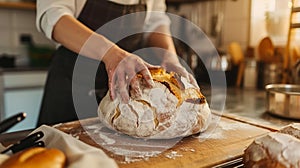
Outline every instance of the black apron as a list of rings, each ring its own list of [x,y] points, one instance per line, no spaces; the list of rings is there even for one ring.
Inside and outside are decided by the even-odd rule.
[[[93,117],[97,117],[97,109],[92,109],[86,110],[85,115],[78,117],[75,111],[72,95],[72,78],[74,66],[78,57],[83,57],[87,67],[91,65],[97,65],[98,69],[95,81],[95,88],[86,88],[83,82],[81,84],[79,80],[80,91],[86,94],[85,100],[95,100],[88,93],[94,90],[103,93],[97,96],[99,102],[108,90],[108,78],[105,65],[101,62],[94,60],[81,56],[76,53],[71,51],[63,46],[60,46],[54,54],[49,70],[48,74],[38,121],[37,126],[44,124],[54,124],[62,122],[66,122],[84,118]],[[95,31],[103,25],[108,22],[123,15],[136,12],[144,11],[146,10],[146,4],[140,1],[139,4],[133,5],[122,5],[107,1],[108,0],[87,0],[87,1],[80,14],[78,20],[91,29]],[[127,51],[132,52],[142,47],[142,33],[138,34],[132,35],[121,40],[116,44]],[[120,32],[124,29],[129,29],[133,26],[139,32],[141,32],[146,13],[143,12],[143,16],[139,17],[144,19],[135,21],[137,22],[130,25],[121,25],[118,28]],[[89,74],[82,74],[82,81],[85,81],[84,77]]]

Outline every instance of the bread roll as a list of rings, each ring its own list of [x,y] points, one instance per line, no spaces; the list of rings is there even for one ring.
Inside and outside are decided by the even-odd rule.
[[[107,94],[100,103],[98,111],[99,118],[110,128],[135,137],[139,137],[155,139],[165,139],[177,137],[186,136],[204,131],[208,126],[210,120],[211,114],[209,107],[204,96],[201,94],[199,89],[188,83],[186,79],[177,75],[176,73],[168,73],[163,69],[160,68],[156,69],[149,69],[154,81],[155,85],[153,88],[147,88],[142,83],[141,77],[138,75],[141,85],[142,96],[138,98],[131,96],[128,104],[122,103],[120,99],[111,100],[108,92]]]
[[[57,149],[48,149],[40,147],[35,147],[17,153],[13,155],[0,165],[0,168],[62,168],[65,166],[66,160],[64,153]]]
[[[277,132],[270,133],[262,137],[255,140],[245,151],[244,159],[245,167],[259,167],[266,168],[271,167],[269,168],[290,167],[300,167],[300,123],[296,124],[292,124],[287,126],[283,128]]]

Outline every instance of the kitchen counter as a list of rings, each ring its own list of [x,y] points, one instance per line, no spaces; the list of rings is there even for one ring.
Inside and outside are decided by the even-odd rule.
[[[25,66],[21,66],[23,67],[19,67],[5,68],[0,68],[0,72],[20,72],[35,71],[48,71],[48,67],[35,67]]]
[[[299,120],[293,120],[280,117],[271,114],[266,111],[266,94],[265,90],[253,89],[231,88],[227,88],[227,94],[225,103],[225,107],[222,115],[242,121],[270,128],[276,129],[294,122],[300,122]],[[204,95],[206,95],[208,100],[212,97],[209,92],[204,90]]]
[[[242,156],[244,151],[251,142],[256,138],[295,121],[276,117],[265,112],[265,90],[230,88],[227,89],[225,108],[223,114],[219,111],[213,110],[214,118],[219,116],[220,120],[215,120],[207,131],[199,135],[187,137],[180,140],[170,148],[164,150],[160,153],[156,153],[148,146],[150,141],[143,141],[143,143],[132,143],[129,137],[122,139],[119,135],[115,138],[116,133],[103,127],[97,118],[94,118],[59,124],[54,127],[71,135],[88,144],[103,149],[111,158],[112,156],[121,168],[144,167],[211,167],[215,165],[229,161]],[[6,142],[14,140],[11,136],[20,138],[24,135],[24,131],[19,134],[13,133],[0,135],[0,142]],[[213,97],[210,93],[210,89],[203,87],[202,90],[208,101]],[[146,152],[147,156],[140,158],[131,157],[134,155],[139,154],[139,152]],[[214,98],[221,102],[222,95],[214,94]],[[127,153],[131,151],[130,156],[120,156],[119,154],[123,152]],[[131,150],[148,149],[145,151],[133,151]],[[165,145],[159,145],[158,148],[165,147]],[[167,140],[162,142],[167,144]]]

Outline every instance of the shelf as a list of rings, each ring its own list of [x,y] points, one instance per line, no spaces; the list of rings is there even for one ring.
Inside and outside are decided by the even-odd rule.
[[[292,12],[300,12],[300,7],[294,7],[293,9],[292,7]]]
[[[166,0],[167,5],[170,5],[173,6],[171,5],[178,6],[182,4],[186,4],[191,3],[200,2],[215,1],[213,0]]]
[[[197,1],[201,1],[201,0],[166,0],[167,3],[191,3],[191,2],[197,2]],[[202,0],[202,1],[204,1]]]
[[[0,2],[0,8],[9,9],[18,9],[31,10],[35,10],[36,8],[36,4],[32,2]]]
[[[178,5],[186,3],[192,3],[202,1],[204,0],[166,0],[166,3],[169,5]]]

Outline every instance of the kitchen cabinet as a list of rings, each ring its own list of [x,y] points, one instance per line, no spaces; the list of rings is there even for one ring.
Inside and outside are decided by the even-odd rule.
[[[40,106],[42,98],[44,85],[46,80],[47,72],[46,70],[27,70],[23,71],[3,71],[0,77],[1,85],[0,90],[1,100],[0,98],[1,108],[1,120],[2,120],[20,112],[25,112],[27,115],[25,119],[7,131],[10,132],[23,130],[35,128],[37,121],[39,113]]]

